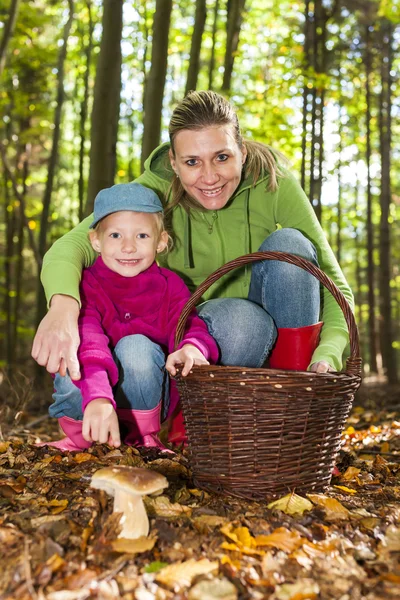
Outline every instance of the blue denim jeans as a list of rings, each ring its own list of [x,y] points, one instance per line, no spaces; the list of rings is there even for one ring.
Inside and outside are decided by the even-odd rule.
[[[142,335],[131,335],[123,338],[117,343],[113,353],[114,358],[119,368],[119,381],[114,390],[114,398],[118,408],[125,408],[135,410],[150,410],[154,408],[163,400],[163,411],[165,416],[168,408],[169,398],[169,380],[165,367],[166,357],[161,347]],[[49,409],[49,414],[53,417],[59,418],[65,416],[78,420],[83,420],[82,405],[82,398],[80,390],[75,386],[69,376],[62,377],[57,374],[54,381],[54,402]]]
[[[210,333],[215,338],[220,350],[220,364],[250,367],[261,367],[270,353],[277,336],[277,328],[306,326],[318,322],[320,310],[320,284],[312,275],[300,268],[283,262],[265,260],[253,264],[248,299],[231,298],[210,300],[198,306],[198,313],[207,325]],[[135,409],[150,409],[157,405],[161,397],[168,398],[167,379],[164,368],[165,356],[160,347],[143,336],[132,335],[120,340],[115,349],[115,357],[120,367],[121,379],[115,391],[117,406]],[[260,251],[284,251],[300,256],[318,265],[315,247],[298,230],[286,228],[275,231],[261,244]],[[57,375],[55,381],[54,403],[49,411],[53,417],[69,416],[75,419],[82,419],[81,395],[68,376],[63,378]],[[138,347],[138,338],[142,338]]]

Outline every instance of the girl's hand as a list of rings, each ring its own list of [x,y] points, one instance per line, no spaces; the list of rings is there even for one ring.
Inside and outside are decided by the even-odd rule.
[[[59,372],[61,376],[65,376],[67,369],[72,380],[80,380],[80,370],[77,352],[80,341],[78,327],[79,305],[74,298],[64,295],[54,295],[48,312],[42,320],[39,326],[33,343],[31,355],[40,365],[45,367],[50,374]]]
[[[179,364],[183,364],[182,375],[186,377],[194,364],[199,365],[209,365],[210,363],[206,360],[204,356],[196,346],[190,344],[186,344],[179,350],[174,352],[168,356],[166,363],[166,369],[172,376],[176,375],[176,369],[175,365]]]
[[[324,361],[321,361],[314,363],[311,365],[309,370],[312,372],[323,373],[330,372],[334,372],[335,370],[328,362]]]
[[[82,431],[83,438],[87,441],[103,443],[107,443],[111,446],[118,448],[121,444],[119,427],[117,414],[109,400],[103,398],[99,398],[92,401],[88,404],[84,412]]]

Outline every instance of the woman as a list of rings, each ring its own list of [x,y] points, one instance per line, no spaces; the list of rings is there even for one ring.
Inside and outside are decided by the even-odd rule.
[[[136,181],[156,191],[164,203],[169,214],[174,247],[166,256],[160,258],[160,264],[181,276],[191,290],[195,289],[208,275],[227,261],[256,250],[290,252],[318,264],[343,292],[349,302],[353,301],[351,292],[311,206],[301,187],[284,166],[280,157],[263,144],[243,140],[235,110],[222,96],[210,91],[190,92],[174,110],[169,127],[170,143],[160,145],[145,162],[145,171]],[[320,305],[320,285],[316,279],[298,267],[277,261],[264,261],[229,272],[208,290],[198,311],[219,345],[221,364],[259,367],[264,364],[274,346],[280,356],[279,342],[298,348],[312,371],[323,372],[342,369],[342,357],[348,342],[347,327],[340,308],[328,292],[323,289],[321,319],[323,323],[319,344],[315,350],[315,332],[319,333]],[[76,357],[78,344],[79,284],[82,268],[91,264],[96,258],[86,235],[92,219],[91,215],[69,233],[55,243],[44,258],[42,278],[50,308],[40,325],[33,344],[32,356],[50,372],[64,376],[67,368],[72,379],[79,379],[79,364]],[[80,394],[67,378],[55,378],[56,393]],[[275,367],[297,368],[279,360]]]

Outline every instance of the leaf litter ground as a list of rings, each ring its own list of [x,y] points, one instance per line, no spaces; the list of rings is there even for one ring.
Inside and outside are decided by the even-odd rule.
[[[362,388],[343,435],[343,443],[331,485],[323,494],[289,494],[284,498],[270,498],[263,502],[252,502],[211,494],[195,488],[184,452],[171,457],[154,450],[139,450],[124,446],[117,450],[100,444],[83,453],[64,453],[48,447],[35,447],[35,441],[59,438],[54,421],[44,418],[28,419],[29,423],[4,433],[0,446],[0,599],[83,600],[89,599],[160,600],[258,599],[287,600],[338,599],[343,600],[380,600],[400,597],[400,389],[380,386]],[[159,496],[146,498],[146,505],[151,521],[150,538],[144,543],[118,539],[120,515],[112,513],[112,499],[103,492],[89,487],[92,473],[103,466],[126,465],[151,468],[165,475],[171,485]]]

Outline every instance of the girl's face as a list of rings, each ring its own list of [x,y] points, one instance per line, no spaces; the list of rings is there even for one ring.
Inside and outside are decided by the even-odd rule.
[[[244,146],[241,150],[235,139],[232,125],[225,125],[194,130],[182,130],[175,136],[174,143],[175,157],[170,149],[170,159],[172,167],[179,178],[185,191],[202,205],[206,210],[219,210],[225,206],[236,190],[241,180],[242,168],[246,158],[246,150]]]
[[[157,215],[153,213],[141,213],[130,211],[120,211],[109,215],[103,219],[96,230],[90,233],[91,244],[95,251],[99,252],[105,264],[113,271],[125,277],[134,277],[151,266],[157,254],[166,248],[168,241],[168,235],[166,231],[160,231]]]

